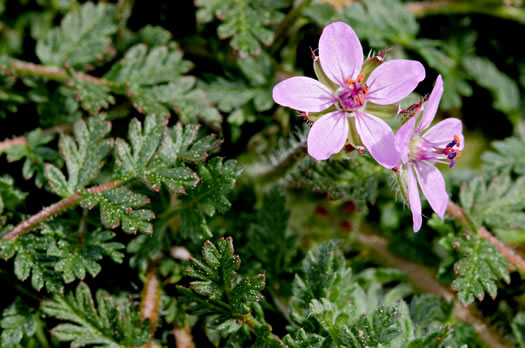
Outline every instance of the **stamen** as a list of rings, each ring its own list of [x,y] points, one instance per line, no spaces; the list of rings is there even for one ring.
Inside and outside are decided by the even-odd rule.
[[[349,78],[345,78],[345,88],[340,92],[339,97],[341,104],[342,108],[346,110],[360,108],[365,102],[365,96],[369,91],[369,87],[365,84],[363,84],[365,78],[363,74],[359,74],[356,80]]]
[[[453,140],[449,143],[447,145],[445,149],[443,149],[442,153],[447,156],[447,159],[451,161],[449,166],[450,168],[454,167],[457,158],[461,155],[461,151],[455,148],[460,146],[460,139],[458,135],[454,135]]]

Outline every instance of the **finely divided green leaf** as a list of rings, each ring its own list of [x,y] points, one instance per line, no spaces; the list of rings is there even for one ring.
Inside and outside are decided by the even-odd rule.
[[[492,93],[494,98],[493,107],[497,110],[508,112],[519,110],[520,104],[520,96],[518,86],[513,80],[503,73],[488,59],[479,57],[469,57],[464,59],[463,66],[472,79],[473,79],[481,86],[487,89]]]
[[[242,0],[197,0],[196,5],[200,8],[197,12],[197,20],[201,22],[210,22],[215,16],[224,21],[217,29],[219,38],[231,38],[230,45],[236,50],[238,50],[241,57],[260,54],[261,49],[261,43],[268,46],[273,40],[274,33],[271,28],[271,25],[279,22],[285,16],[278,10],[290,4],[285,0],[273,0],[261,2],[257,2]]]
[[[507,230],[522,228],[525,224],[525,177],[523,176],[514,181],[507,172],[493,178],[487,186],[483,179],[478,177],[470,181],[462,187],[460,194],[461,205],[465,208],[466,212],[479,224],[485,225],[492,229]]]
[[[80,102],[83,108],[90,113],[96,115],[102,109],[107,109],[110,105],[115,103],[115,98],[111,95],[108,87],[88,81],[77,79],[70,79],[70,85],[75,92],[75,96]]]
[[[189,191],[187,195],[180,198],[182,202],[187,208],[181,218],[181,233],[186,238],[190,237],[196,240],[210,236],[210,232],[207,227],[205,216],[212,217],[217,212],[224,213],[230,208],[231,204],[226,196],[233,188],[237,178],[242,171],[234,160],[230,160],[223,162],[221,158],[213,158],[205,164],[199,164],[198,172],[201,182],[195,189]]]
[[[87,123],[80,119],[74,124],[73,131],[75,139],[67,135],[62,135],[59,144],[61,154],[65,161],[68,172],[68,179],[66,184],[65,178],[57,168],[50,164],[46,166],[45,174],[50,183],[51,187],[55,193],[63,197],[72,195],[87,185],[98,176],[104,160],[111,150],[113,145],[113,140],[104,138],[111,129],[111,124],[105,120],[101,117],[92,117],[88,119]]]
[[[145,209],[138,209],[151,202],[147,196],[132,191],[126,187],[120,187],[118,188],[104,191],[100,193],[82,193],[82,197],[81,206],[91,209],[99,203],[102,223],[108,228],[113,229],[117,227],[122,223],[123,230],[128,233],[135,233],[138,231],[148,233],[153,233],[153,227],[150,221],[154,219],[155,215],[152,211]]]
[[[49,65],[62,66],[66,64],[74,68],[82,69],[86,67],[91,63],[103,57],[104,52],[111,43],[111,36],[116,32],[117,28],[115,24],[115,7],[104,2],[97,5],[87,1],[78,11],[73,11],[67,14],[62,21],[60,28],[55,29],[48,32],[44,39],[39,41],[36,49],[36,53],[39,58],[44,64]]]
[[[20,297],[17,297],[13,303],[3,310],[2,317],[0,322],[1,334],[0,340],[2,348],[16,347],[22,341],[23,337],[32,337],[36,332],[37,326],[36,319],[30,308],[26,305]]]
[[[240,257],[234,254],[232,237],[226,239],[221,238],[216,245],[209,241],[205,241],[202,251],[204,262],[192,258],[190,268],[186,271],[190,277],[199,279],[190,283],[191,292],[184,288],[180,288],[187,302],[197,302],[189,310],[193,312],[210,314],[215,313],[231,318],[236,318],[241,314],[246,314],[250,312],[250,304],[263,298],[260,292],[265,288],[265,275],[261,274],[250,277],[238,278],[237,273],[240,266]]]
[[[525,141],[516,137],[510,137],[500,141],[495,141],[492,143],[493,151],[487,151],[482,154],[483,166],[483,170],[489,175],[496,174],[502,172],[513,172],[518,175],[525,175],[525,153],[523,150],[525,147]]]
[[[127,180],[131,178],[139,178],[151,189],[158,192],[163,182],[172,193],[185,193],[187,188],[192,188],[197,185],[200,179],[191,169],[176,161],[178,153],[170,151],[174,149],[173,140],[169,137],[167,127],[167,120],[163,117],[153,115],[146,117],[144,124],[144,130],[138,120],[134,119],[130,123],[128,135],[131,147],[123,139],[117,139],[116,144],[117,166],[116,175],[119,180]]]
[[[414,39],[419,30],[419,26],[413,14],[406,10],[405,5],[396,0],[369,0],[363,3],[357,2],[345,6],[341,12],[341,16],[344,21],[350,24],[360,38],[368,40],[371,46],[377,49],[384,49],[393,43],[399,44],[408,42]]]
[[[465,305],[471,304],[476,298],[482,301],[486,291],[494,299],[497,294],[497,280],[502,279],[509,283],[510,277],[507,267],[507,261],[492,244],[485,239],[475,235],[470,235],[456,242],[458,250],[464,254],[463,258],[455,264],[454,269],[457,277],[452,284],[453,289],[457,290],[460,301]]]
[[[121,307],[116,304],[113,298],[104,292],[97,292],[97,304],[93,299],[89,287],[84,283],[80,283],[77,287],[75,293],[63,294],[55,294],[52,299],[43,301],[41,307],[43,312],[67,323],[60,323],[50,332],[61,341],[70,341],[72,347],[81,347],[91,345],[114,348],[126,346],[139,346],[147,342],[149,338],[149,321],[141,322],[140,313],[132,310],[129,306]]]
[[[124,249],[124,244],[109,241],[115,236],[115,232],[100,230],[95,230],[87,233],[82,241],[74,244],[66,240],[60,240],[55,243],[51,244],[47,251],[48,255],[59,257],[59,261],[55,265],[55,270],[61,273],[65,283],[69,283],[77,279],[84,280],[87,271],[93,278],[100,272],[102,268],[99,263],[103,256],[109,256],[114,262],[121,263],[125,255],[118,250]]]

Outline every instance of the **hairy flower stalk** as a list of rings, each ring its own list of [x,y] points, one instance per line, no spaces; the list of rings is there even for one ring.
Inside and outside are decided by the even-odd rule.
[[[358,37],[350,26],[340,21],[326,26],[319,40],[319,58],[320,65],[318,73],[319,81],[306,77],[294,77],[281,82],[273,89],[273,98],[278,104],[296,109],[308,113],[319,113],[323,114],[313,125],[307,140],[308,153],[317,160],[325,160],[342,149],[347,141],[355,145],[349,137],[355,127],[361,141],[375,159],[386,168],[394,168],[399,162],[399,154],[394,145],[394,135],[387,123],[380,118],[364,111],[368,102],[380,105],[387,105],[395,103],[407,96],[425,76],[424,68],[419,62],[408,60],[395,60],[383,63],[380,56],[379,65],[370,72],[370,66],[363,65],[363,52]]]
[[[395,144],[400,154],[400,164],[395,168],[400,180],[401,187],[407,200],[413,215],[413,228],[416,233],[421,227],[422,222],[421,209],[421,202],[418,188],[418,184],[433,210],[442,218],[447,207],[448,199],[443,176],[435,166],[435,163],[446,163],[452,168],[464,145],[461,120],[454,118],[450,118],[440,122],[426,131],[435,117],[443,91],[443,84],[441,76],[438,76],[434,87],[424,107],[423,114],[419,112],[408,120],[397,132],[395,138]]]

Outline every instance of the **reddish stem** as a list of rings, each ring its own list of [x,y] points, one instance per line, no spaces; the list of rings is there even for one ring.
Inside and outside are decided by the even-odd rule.
[[[525,260],[511,248],[507,246],[499,240],[483,227],[477,229],[478,235],[483,238],[487,240],[510,262],[521,271],[525,271]],[[447,208],[447,213],[462,225],[468,230],[472,230],[465,216],[463,209],[453,202],[449,200]]]
[[[4,151],[13,146],[20,145],[25,145],[27,141],[25,136],[19,136],[12,139],[5,140],[1,142],[0,143],[0,153],[4,152]],[[57,126],[47,129],[41,131],[41,135],[46,135],[53,134],[58,132],[70,130],[69,129],[73,126],[69,125],[64,125],[60,126]]]
[[[147,276],[142,295],[141,308],[141,317],[143,321],[149,319],[151,324],[150,329],[150,340],[140,348],[149,348],[152,346],[154,334],[156,329],[159,314],[160,296],[160,283],[158,278],[156,260],[150,262],[148,269]]]
[[[77,204],[81,200],[81,196],[78,193],[63,199],[56,203],[44,209],[15,226],[11,231],[1,237],[2,238],[11,239],[15,239],[25,232],[51,217],[56,215],[69,208]],[[92,193],[98,193],[112,189],[122,184],[122,181],[114,181],[88,189],[87,192]]]

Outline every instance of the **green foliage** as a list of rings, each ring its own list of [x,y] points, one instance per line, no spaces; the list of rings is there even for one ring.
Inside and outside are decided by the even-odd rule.
[[[185,209],[184,213],[181,217],[181,233],[184,238],[190,238],[197,240],[213,236],[206,222],[206,216],[211,217],[217,212],[224,213],[229,210],[231,204],[226,196],[234,187],[237,178],[242,170],[234,160],[228,160],[224,162],[219,158],[214,158],[208,161],[206,165],[199,164],[197,172],[202,181],[197,187],[180,198],[181,202]]]
[[[515,317],[512,322],[511,324],[513,332],[514,335],[520,348],[521,348],[525,347],[525,313],[523,312],[519,312]]]
[[[6,149],[7,161],[12,162],[25,158],[22,170],[23,177],[27,180],[35,176],[35,183],[37,187],[42,187],[45,178],[44,174],[45,170],[44,163],[49,162],[56,162],[58,158],[58,152],[55,150],[45,145],[50,143],[54,137],[53,135],[43,133],[41,129],[37,129],[27,133],[25,144],[15,145]]]
[[[54,256],[58,258],[54,268],[58,272],[60,272],[65,283],[70,283],[77,279],[84,280],[87,271],[93,277],[99,274],[102,268],[99,263],[104,256],[109,256],[115,263],[121,263],[125,255],[118,250],[125,248],[123,244],[117,242],[111,241],[115,236],[114,232],[98,229],[81,235],[75,234],[71,236],[66,236],[60,230],[58,233],[63,238],[51,244],[47,251],[47,255]]]
[[[199,118],[205,122],[216,125],[222,118],[215,108],[210,105],[203,90],[195,88],[195,78],[190,76],[181,76],[191,68],[191,63],[182,59],[182,54],[176,45],[172,44],[149,48],[143,44],[139,44],[130,48],[123,59],[113,66],[104,78],[125,88],[120,93],[126,93],[138,111],[142,113],[165,116],[170,114],[169,109],[174,110],[184,122],[194,122]]]
[[[465,60],[463,65],[470,77],[476,81],[481,86],[487,89],[493,94],[494,100],[493,105],[494,109],[506,112],[517,111],[520,106],[519,90],[517,84],[510,78],[499,70],[490,60],[478,57],[470,57]]]
[[[363,3],[353,3],[344,7],[340,14],[341,18],[346,22],[350,24],[362,40],[368,40],[372,47],[380,49],[386,48],[390,42],[405,44],[414,39],[419,30],[419,26],[415,18],[410,12],[406,11],[405,5],[396,0],[381,1],[379,0],[374,0]]]
[[[154,219],[155,215],[153,211],[146,209],[138,209],[151,202],[147,196],[132,191],[126,187],[120,187],[112,190],[108,190],[98,193],[87,193],[83,194],[81,204],[84,208],[91,209],[98,204],[100,205],[100,214],[102,223],[106,228],[115,229],[122,223],[122,229],[128,233],[135,233],[138,231],[146,233],[153,233],[153,227],[150,221]]]
[[[0,341],[1,347],[18,347],[24,337],[31,337],[36,334],[37,327],[36,318],[30,307],[24,304],[23,300],[21,298],[17,297],[13,303],[3,310],[2,317],[0,324],[1,331]]]
[[[8,175],[4,175],[0,177],[0,217],[4,212],[4,210],[13,211],[19,204],[23,202],[27,194],[21,191],[14,186],[14,181],[12,177]],[[2,224],[0,222],[0,227]]]
[[[204,23],[212,21],[214,17],[220,18],[224,23],[220,24],[217,29],[218,36],[222,39],[231,38],[230,44],[232,48],[239,51],[239,55],[243,58],[249,55],[258,55],[261,51],[261,44],[268,45],[274,40],[274,32],[268,27],[272,24],[281,21],[284,15],[278,10],[289,5],[289,0],[273,0],[262,2],[254,2],[242,0],[197,0],[196,5],[200,8],[197,12],[197,20]]]
[[[251,277],[237,278],[237,272],[240,266],[240,259],[238,255],[234,255],[233,242],[231,237],[226,239],[221,238],[216,246],[207,240],[202,249],[202,254],[204,258],[204,263],[193,258],[190,260],[191,266],[188,270],[188,276],[199,279],[190,283],[190,287],[195,293],[184,291],[190,302],[199,301],[193,305],[188,310],[200,313],[229,315],[234,318],[240,315],[250,313],[249,303],[259,301],[263,296],[259,293],[265,287],[265,275],[261,274]]]
[[[525,12],[516,1],[445,1],[429,6],[423,1],[380,0],[356,1],[336,7],[326,0],[197,0],[194,6],[171,1],[138,1],[22,0],[15,2],[0,0],[0,116],[2,120],[0,191],[0,231],[1,347],[112,347],[169,346],[185,340],[190,344],[220,347],[305,347],[473,348],[491,345],[477,337],[480,321],[488,325],[480,337],[524,347],[523,287],[516,272],[511,279],[505,254],[483,237],[484,227],[519,253],[524,241],[524,130],[520,128],[525,70],[514,34],[525,21]],[[307,155],[308,126],[297,136],[292,131],[306,122],[291,109],[277,106],[271,93],[277,83],[293,76],[312,76],[310,48],[315,55],[322,27],[339,19],[351,25],[358,35],[366,57],[386,49],[386,59],[413,59],[423,62],[427,76],[415,93],[428,94],[438,73],[444,78],[444,93],[436,120],[449,115],[463,120],[466,150],[457,168],[443,172],[451,201],[460,201],[466,221],[454,222],[452,213],[443,220],[434,215],[417,234],[412,232],[410,210],[399,203],[392,172],[379,166],[370,155],[348,146],[328,161],[315,161]],[[447,299],[417,290],[439,285],[430,278],[417,279],[410,270],[423,266],[437,272],[436,281],[456,287],[459,299]],[[474,317],[453,309],[499,291],[498,301],[479,305]],[[422,97],[415,94],[400,102],[405,108]],[[399,125],[399,117],[387,121],[395,132]],[[238,257],[227,234],[235,236]],[[481,235],[465,233],[463,223],[473,232]]]
[[[108,87],[100,84],[96,84],[89,81],[85,81],[73,78],[70,82],[70,86],[75,92],[75,96],[81,103],[84,109],[92,114],[97,114],[102,109],[107,109],[111,105],[115,103],[115,98],[111,95]]]
[[[309,347],[316,348],[321,347],[324,340],[324,338],[318,335],[314,334],[308,334],[301,328],[293,335],[289,334],[284,337],[283,341],[286,346],[292,348],[311,348]]]
[[[413,298],[410,304],[410,316],[413,322],[416,336],[428,335],[441,329],[440,325],[435,325],[437,324],[447,322],[453,313],[454,306],[454,302],[447,303],[447,301],[442,297],[431,294],[424,294]]]
[[[147,342],[149,338],[149,321],[141,322],[140,314],[131,307],[127,306],[123,308],[117,305],[114,299],[106,291],[98,290],[96,298],[96,306],[89,287],[84,283],[80,283],[74,292],[65,295],[55,294],[52,299],[43,302],[41,308],[45,314],[66,322],[58,325],[50,332],[61,341],[71,342],[71,347],[81,347],[95,344],[101,347],[116,347],[139,346]]]
[[[54,268],[57,260],[55,257],[47,255],[47,251],[54,241],[51,236],[39,235],[30,233],[20,236],[17,240],[6,239],[4,238],[0,239],[0,258],[7,259],[14,257],[14,273],[19,280],[24,281],[30,277],[31,286],[36,290],[40,290],[45,286],[48,291],[53,292],[58,292],[62,291],[63,287],[60,274]]]
[[[314,192],[326,193],[331,197],[335,199],[353,199],[361,207],[366,209],[366,203],[375,201],[377,193],[377,187],[381,178],[383,177],[383,170],[372,163],[369,158],[354,153],[349,159],[330,159],[326,161],[315,161],[309,157],[300,162],[289,175],[287,179],[291,187],[301,187],[310,189]]]
[[[201,137],[199,137],[199,125],[191,125],[184,126],[180,123],[177,123],[169,132],[170,137],[165,137],[162,149],[163,154],[167,159],[173,153],[177,154],[177,157],[188,162],[200,162],[205,160],[213,152],[219,147],[222,141],[213,134]]]
[[[460,194],[461,204],[469,215],[476,223],[500,230],[508,230],[522,228],[525,224],[525,177],[520,177],[516,180],[511,179],[510,175],[503,173],[493,178],[488,185],[485,185],[484,180],[478,177],[465,184],[462,188]]]
[[[452,284],[452,288],[458,292],[458,296],[461,302],[465,305],[471,304],[476,298],[480,301],[483,301],[486,292],[494,299],[497,294],[497,286],[496,281],[502,279],[509,283],[510,277],[507,267],[507,260],[487,240],[476,235],[468,235],[464,238],[456,241],[458,250],[463,254],[463,258],[455,264],[454,269],[457,277]]]
[[[392,327],[400,317],[400,313],[396,307],[378,308],[368,316],[365,314],[361,315],[358,319],[352,322],[346,313],[339,314],[334,306],[329,302],[325,300],[321,301],[314,300],[311,304],[311,314],[320,322],[323,327],[337,344],[354,348],[362,348],[370,346],[376,346],[387,343],[400,334],[400,328]]]
[[[73,129],[75,140],[71,137],[67,135],[63,135],[60,140],[59,146],[61,154],[65,161],[68,172],[68,178],[67,182],[61,171],[51,164],[46,165],[45,174],[53,191],[60,196],[65,197],[70,196],[86,186],[97,177],[104,162],[102,162],[112,149],[113,141],[105,138],[111,129],[111,124],[102,117],[93,117],[88,119],[87,123],[82,120],[75,122]]]
[[[199,177],[191,170],[183,165],[175,166],[178,153],[159,150],[164,138],[171,144],[170,138],[166,137],[167,127],[167,119],[159,116],[148,116],[145,120],[143,130],[140,122],[136,119],[132,120],[129,127],[128,136],[131,147],[123,139],[117,139],[116,144],[117,165],[116,178],[122,180],[127,180],[131,178],[139,178],[151,189],[158,192],[163,182],[172,193],[185,193],[185,188],[189,188],[194,187],[199,181]]]
[[[77,279],[84,279],[87,273],[94,277],[102,270],[100,264],[104,256],[107,256],[117,263],[122,263],[124,255],[119,251],[125,247],[120,243],[113,241],[115,233],[98,229],[91,231],[73,231],[68,227],[58,224],[45,225],[40,234],[32,233],[26,234],[15,240],[0,239],[0,257],[7,259],[14,257],[14,268],[16,277],[23,281],[31,277],[31,285],[38,291],[45,286],[48,291],[53,292],[62,291],[63,283],[70,283]],[[87,228],[84,225],[81,229]]]
[[[487,151],[482,154],[483,166],[483,170],[489,175],[501,172],[512,172],[518,175],[525,175],[525,158],[523,150],[525,146],[525,142],[521,139],[517,137],[510,137],[500,141],[495,141],[491,144],[495,151]]]
[[[297,238],[287,233],[287,227],[289,216],[289,212],[286,207],[286,201],[284,196],[278,186],[274,186],[264,198],[263,205],[257,212],[255,223],[251,225],[248,233],[251,241],[247,247],[264,268],[268,274],[268,283],[275,287],[280,287],[281,279],[287,274],[293,274],[297,267],[294,263],[294,259],[298,253]],[[261,248],[260,245],[265,245],[265,248]]]
[[[49,65],[61,66],[68,65],[76,69],[83,69],[97,60],[101,60],[105,51],[111,43],[111,36],[116,32],[117,28],[114,21],[114,13],[115,9],[112,5],[101,3],[97,5],[87,2],[82,6],[78,12],[71,12],[65,16],[61,23],[61,27],[48,32],[44,39],[39,41],[36,48],[36,52],[39,58],[44,64]]]

